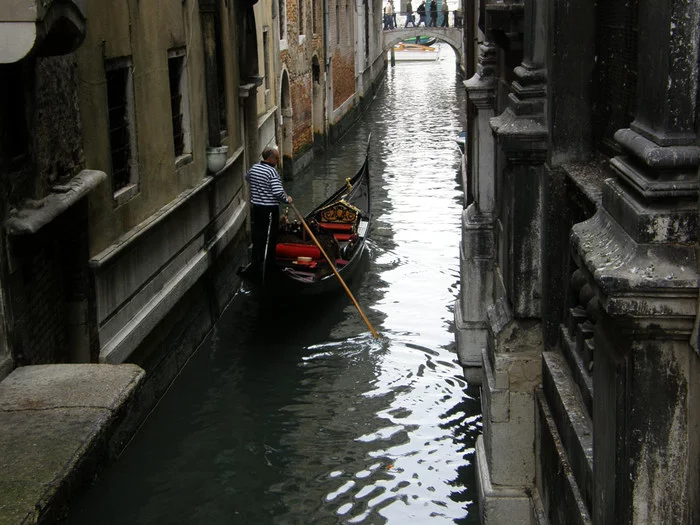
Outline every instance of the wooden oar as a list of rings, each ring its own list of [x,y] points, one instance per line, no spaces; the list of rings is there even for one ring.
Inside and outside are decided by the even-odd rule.
[[[373,336],[378,339],[379,335],[375,330],[368,319],[365,315],[357,301],[340,275],[335,266],[309,227],[301,214],[292,202],[290,205],[299,218],[305,229],[321,252],[335,274],[347,294],[350,298],[366,324]]]

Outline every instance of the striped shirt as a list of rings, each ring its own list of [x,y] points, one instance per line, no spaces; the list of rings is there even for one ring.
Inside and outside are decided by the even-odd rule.
[[[264,162],[260,162],[252,166],[248,171],[245,176],[250,186],[250,198],[252,205],[273,206],[277,205],[281,202],[288,203],[286,195],[279,176],[274,167]]]

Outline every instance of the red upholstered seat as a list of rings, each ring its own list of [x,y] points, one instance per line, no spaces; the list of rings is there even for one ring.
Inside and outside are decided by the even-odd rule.
[[[352,232],[353,228],[353,223],[335,223],[319,222],[318,225],[323,229],[336,232]]]
[[[299,257],[310,257],[314,259],[321,259],[321,252],[317,246],[304,244],[290,243],[278,243],[276,247],[276,256],[282,258],[295,259]]]
[[[339,241],[348,241],[356,237],[356,235],[352,233],[334,233],[333,235],[336,240]]]

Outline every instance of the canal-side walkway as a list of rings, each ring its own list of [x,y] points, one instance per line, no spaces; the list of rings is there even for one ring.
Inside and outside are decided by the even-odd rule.
[[[87,481],[91,480],[107,459],[122,447],[136,421],[131,415],[136,391],[144,376],[144,371],[136,365],[59,364],[21,367],[16,369],[0,383],[0,525],[53,523],[60,517],[65,503]]]

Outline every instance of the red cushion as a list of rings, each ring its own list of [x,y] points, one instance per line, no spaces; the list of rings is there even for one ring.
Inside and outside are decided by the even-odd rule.
[[[276,257],[295,259],[299,257],[310,257],[314,259],[321,259],[321,253],[318,247],[313,245],[290,243],[278,243],[276,247]]]
[[[351,239],[356,237],[355,234],[349,233],[334,233],[333,235],[336,240],[339,241],[347,241]]]
[[[332,231],[351,232],[353,228],[353,224],[349,223],[333,223],[319,222],[318,224],[321,228]]]

